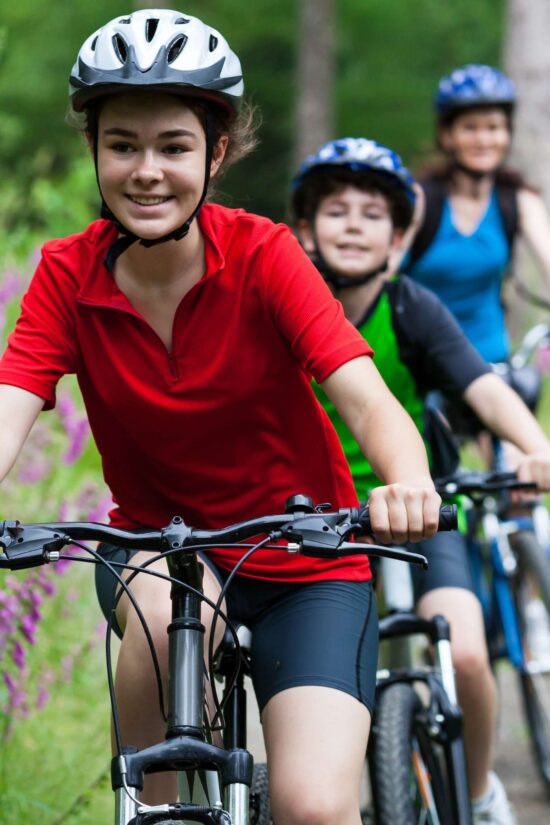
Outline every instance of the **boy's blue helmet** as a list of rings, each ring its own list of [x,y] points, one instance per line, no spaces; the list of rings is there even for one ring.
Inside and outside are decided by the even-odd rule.
[[[516,102],[516,90],[515,85],[509,77],[500,71],[490,66],[481,64],[469,64],[462,67],[457,68],[440,80],[435,98],[435,107],[439,118],[444,119],[470,107],[495,105],[505,108],[507,112],[511,112]]]
[[[410,203],[414,206],[416,197],[413,185],[414,181],[411,174],[403,164],[399,155],[387,147],[373,140],[349,137],[330,141],[319,148],[316,153],[309,155],[301,165],[292,180],[292,188],[294,192],[301,188],[305,181],[313,172],[323,168],[338,167],[344,167],[356,171],[369,171],[379,173],[395,184],[403,191]]]

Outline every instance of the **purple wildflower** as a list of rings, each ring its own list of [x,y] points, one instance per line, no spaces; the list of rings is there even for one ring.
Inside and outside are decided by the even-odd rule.
[[[21,671],[25,668],[26,662],[26,653],[23,647],[17,639],[13,644],[12,653],[12,659],[17,668]]]
[[[32,618],[33,617],[27,615],[22,617],[20,623],[22,632],[25,638],[30,645],[36,645],[36,634],[37,630],[36,623]]]

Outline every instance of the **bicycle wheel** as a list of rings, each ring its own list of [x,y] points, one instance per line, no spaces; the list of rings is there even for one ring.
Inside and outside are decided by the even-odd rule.
[[[436,747],[425,728],[422,716],[423,707],[419,697],[410,684],[396,683],[383,690],[377,702],[373,727],[373,743],[369,756],[373,798],[377,825],[447,825],[454,820],[449,814],[445,784]]]
[[[522,530],[512,537],[512,544],[518,560],[518,571],[514,588],[525,663],[525,667],[518,671],[525,712],[537,766],[550,795],[550,562],[534,533]]]
[[[251,793],[256,795],[257,803],[253,820],[254,825],[272,825],[267,767],[267,763],[259,763],[254,765]]]

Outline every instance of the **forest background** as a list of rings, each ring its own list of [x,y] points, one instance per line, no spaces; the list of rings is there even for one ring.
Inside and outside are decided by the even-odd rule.
[[[549,100],[550,55],[543,38],[550,27],[550,4],[543,0],[326,0],[187,0],[179,9],[198,16],[224,33],[242,61],[248,95],[262,113],[259,149],[230,171],[220,187],[223,202],[284,221],[290,178],[300,158],[327,138],[350,135],[372,137],[396,149],[415,171],[431,158],[434,142],[432,99],[440,75],[466,62],[484,62],[508,68],[519,83],[521,102],[515,139],[516,155],[528,176],[550,195]],[[0,578],[0,824],[41,820],[42,825],[85,825],[112,821],[108,776],[109,724],[101,638],[104,627],[95,602],[89,565],[67,564]],[[0,20],[0,350],[17,316],[20,301],[44,240],[82,230],[98,214],[99,202],[93,167],[82,138],[64,123],[69,73],[82,40],[109,19],[145,4],[107,0],[16,0],[3,0]],[[74,518],[105,519],[110,500],[101,480],[100,465],[71,376],[61,382],[56,410],[40,417],[25,451],[1,489],[0,516],[25,520]]]

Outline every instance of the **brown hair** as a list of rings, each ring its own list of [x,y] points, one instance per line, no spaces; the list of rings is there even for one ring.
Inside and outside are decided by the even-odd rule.
[[[384,172],[365,169],[356,170],[343,166],[327,166],[318,166],[307,174],[304,180],[294,192],[291,199],[291,216],[295,226],[302,218],[312,223],[321,200],[342,190],[347,186],[352,186],[362,191],[372,193],[380,193],[388,203],[394,228],[406,229],[411,222],[413,211],[413,206],[404,191],[397,185],[388,173],[387,177]]]

